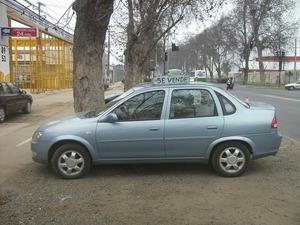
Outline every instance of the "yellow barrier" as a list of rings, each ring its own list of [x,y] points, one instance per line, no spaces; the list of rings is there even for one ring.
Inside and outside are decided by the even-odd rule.
[[[39,93],[55,89],[64,89],[72,87],[73,71],[73,44],[63,40],[42,32],[40,32],[38,38],[33,37],[29,38],[18,38],[14,37],[10,38],[10,76],[5,77],[10,77],[10,81],[18,83],[20,88],[26,88],[31,89],[32,92]]]

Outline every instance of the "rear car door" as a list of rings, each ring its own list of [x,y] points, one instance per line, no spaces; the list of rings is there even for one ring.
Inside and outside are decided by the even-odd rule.
[[[221,107],[214,92],[203,88],[192,88],[190,89],[173,89],[170,94],[170,101],[168,114],[169,116],[165,123],[165,148],[167,157],[203,157],[205,152],[210,144],[220,136],[223,128],[223,116],[221,112]]]
[[[97,146],[99,154],[102,158],[115,159],[151,158],[162,157],[164,156],[164,144],[163,140],[164,126],[164,121],[162,117],[162,113],[165,109],[165,90],[154,90],[145,92],[135,95],[118,106],[112,111],[117,115],[118,121],[113,123],[105,122],[99,122],[97,126],[96,135]]]
[[[11,97],[13,100],[15,105],[15,109],[16,111],[24,109],[26,102],[25,98],[21,93],[19,88],[13,84],[11,83],[7,83],[7,85],[10,91]]]

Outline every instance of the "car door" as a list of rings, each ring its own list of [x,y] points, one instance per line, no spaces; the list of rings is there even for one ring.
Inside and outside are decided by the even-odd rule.
[[[113,123],[105,122],[99,122],[97,126],[96,135],[97,146],[99,154],[102,158],[123,159],[164,157],[164,144],[163,140],[164,128],[164,121],[162,117],[162,113],[165,109],[165,103],[166,90],[157,90],[140,93],[134,96],[124,102],[111,111],[116,114],[119,120]]]
[[[15,96],[12,92],[7,83],[2,83],[2,92],[1,96],[3,104],[4,104],[7,112],[13,112],[17,111],[16,97]]]
[[[300,89],[300,81],[296,82],[295,88],[298,89]]]
[[[165,149],[167,157],[202,157],[210,144],[220,136],[223,128],[223,119],[219,102],[215,101],[216,97],[214,93],[207,89],[194,88],[192,89],[174,89],[170,92],[169,117],[165,123]]]
[[[7,83],[8,88],[10,93],[10,100],[13,102],[14,106],[14,111],[16,111],[20,110],[24,108],[25,104],[23,96],[22,96],[19,88],[13,84],[11,83]]]

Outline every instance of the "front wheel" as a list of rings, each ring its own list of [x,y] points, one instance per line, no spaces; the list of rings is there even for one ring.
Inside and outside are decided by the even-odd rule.
[[[292,86],[288,89],[291,90],[295,90],[295,88],[296,87]]]
[[[91,164],[91,160],[89,155],[86,150],[86,149],[79,145],[75,144],[65,144],[58,148],[54,153],[51,159],[51,166],[55,173],[64,178],[68,179],[72,179],[79,178],[83,176],[90,170]]]
[[[25,106],[23,110],[23,112],[27,114],[31,113],[31,109],[32,105],[31,101],[27,101]]]
[[[4,108],[2,107],[0,107],[0,123],[3,123],[5,121],[6,117],[6,112]]]
[[[240,175],[244,173],[247,168],[250,159],[250,155],[249,151],[246,146],[241,143],[235,142],[229,142],[219,145],[213,153],[211,161],[213,167],[216,172],[223,176],[230,177],[235,177]]]

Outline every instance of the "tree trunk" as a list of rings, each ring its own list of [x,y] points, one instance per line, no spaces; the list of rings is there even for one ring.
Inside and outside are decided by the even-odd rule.
[[[125,91],[143,82],[143,66],[139,65],[140,60],[139,55],[140,54],[134,54],[134,50],[133,52],[131,48],[131,50],[125,53],[125,78],[124,89]]]
[[[102,108],[104,104],[104,87],[103,82],[104,74],[102,62],[102,58],[104,50],[104,43],[107,29],[113,9],[114,0],[78,0],[73,4],[73,8],[78,16],[77,17],[74,35],[74,47],[73,51],[74,57],[73,67],[74,71],[73,80],[73,86],[74,106],[75,112],[94,110],[98,110]]]
[[[266,77],[264,71],[264,65],[263,61],[259,60],[259,64],[260,78],[262,84],[265,84],[266,80]],[[261,59],[262,57],[263,48],[262,47],[258,45],[257,48],[258,54],[258,58]]]
[[[245,63],[244,74],[243,85],[246,85],[248,81],[249,67],[249,62],[250,54],[247,54],[245,57]]]

